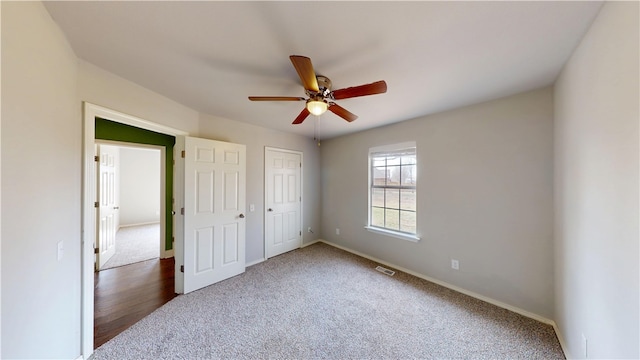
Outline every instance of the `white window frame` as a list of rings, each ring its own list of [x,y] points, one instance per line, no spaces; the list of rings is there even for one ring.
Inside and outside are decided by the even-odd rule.
[[[413,148],[417,149],[415,140],[414,141],[406,142],[381,146],[373,147],[369,149],[368,160],[368,181],[367,185],[368,197],[368,215],[366,229],[371,232],[414,242],[418,242],[420,238],[418,234],[418,226],[417,222],[418,218],[417,213],[418,215],[417,203],[416,206],[416,234],[408,233],[371,225],[372,209],[372,162],[372,155],[376,153],[399,151],[405,149]],[[416,155],[416,161],[417,159],[417,153]]]

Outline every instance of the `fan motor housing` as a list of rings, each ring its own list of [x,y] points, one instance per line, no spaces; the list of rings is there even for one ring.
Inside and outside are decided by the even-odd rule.
[[[323,95],[323,96],[327,96],[329,92],[330,92],[332,87],[332,83],[331,80],[327,77],[321,75],[317,75],[316,77],[319,89],[319,93]]]

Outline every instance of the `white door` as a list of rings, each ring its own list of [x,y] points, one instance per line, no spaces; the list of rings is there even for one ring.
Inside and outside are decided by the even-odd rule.
[[[183,273],[177,272],[178,277],[183,277],[183,293],[187,293],[239,274],[245,272],[245,214],[246,154],[245,145],[188,137],[178,139],[176,149],[184,149],[184,153],[178,152],[178,164],[182,163],[184,174],[184,205],[180,211],[183,215],[182,224],[178,222],[183,228],[183,244],[176,244],[176,265],[181,264]]]
[[[96,270],[100,270],[107,261],[115,254],[116,246],[116,233],[119,226],[118,187],[118,169],[119,151],[117,147],[113,146],[96,144],[97,162],[97,177],[98,181],[97,188],[98,209],[97,214],[97,233],[98,245],[96,251]]]
[[[266,257],[269,258],[300,247],[302,240],[301,209],[301,178],[302,154],[298,152],[267,148],[265,152],[265,195],[266,199],[265,206],[265,231]]]

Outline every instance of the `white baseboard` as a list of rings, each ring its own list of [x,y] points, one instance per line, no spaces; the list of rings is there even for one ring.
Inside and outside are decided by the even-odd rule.
[[[153,222],[149,222],[141,223],[132,224],[120,225],[119,228],[123,228],[139,226],[150,225],[155,224],[159,224],[158,220]]]
[[[300,248],[304,248],[306,247],[317,243],[322,241],[324,240],[318,239],[315,240],[308,243],[303,243],[300,247]]]
[[[174,257],[174,250],[172,249],[168,250],[163,250],[160,256],[161,259],[165,259]]]
[[[553,321],[552,325],[561,347],[566,359],[572,359],[569,355],[568,348],[566,343],[556,323],[554,322]]]
[[[396,269],[409,274],[433,283],[437,284],[455,291],[475,298],[519,314],[546,324],[553,325],[555,330],[555,322],[552,320],[534,313],[528,311],[502,302],[476,293],[428,276],[416,272],[387,262],[363,253],[321,239],[319,241],[359,256]]]

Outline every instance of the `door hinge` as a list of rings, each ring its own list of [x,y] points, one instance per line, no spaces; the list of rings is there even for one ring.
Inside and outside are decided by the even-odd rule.
[[[182,150],[181,153],[181,157],[184,158],[185,158],[186,152],[185,154],[185,150]]]
[[[172,243],[176,242],[175,241],[175,237],[172,237]]]
[[[184,265],[181,265],[180,268],[180,272],[184,273]]]
[[[299,163],[301,169],[302,165],[300,162],[300,165]]]
[[[100,158],[99,160],[99,156],[94,156],[94,160],[95,162],[99,162]]]
[[[302,234],[301,230],[299,233],[300,237]]]
[[[183,208],[181,208],[181,215],[184,215],[185,213],[185,209]]]
[[[94,202],[94,207],[97,208],[99,207],[99,202]]]
[[[99,254],[99,248],[95,248],[94,251],[95,254]]]

